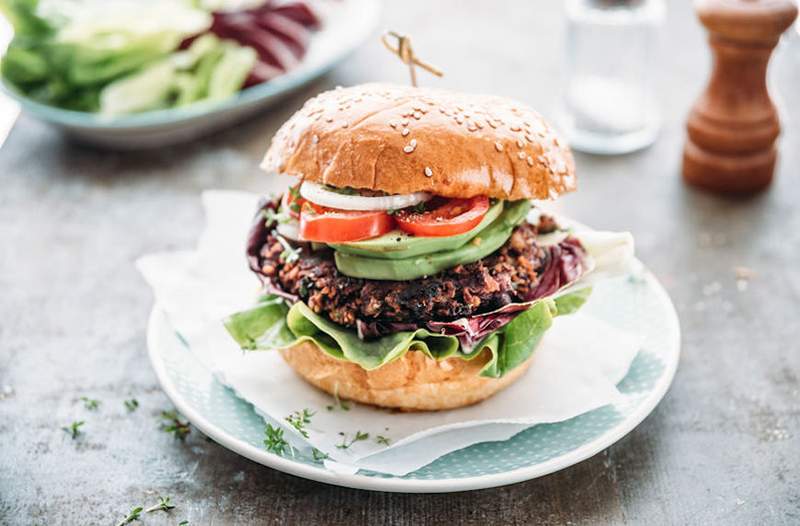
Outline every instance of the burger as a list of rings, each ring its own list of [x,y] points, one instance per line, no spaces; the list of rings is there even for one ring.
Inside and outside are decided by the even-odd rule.
[[[261,294],[255,305],[224,320],[229,333],[244,350],[277,350],[288,365],[308,382],[340,399],[407,411],[449,409],[478,403],[518,380],[535,360],[535,350],[555,317],[575,312],[589,297],[591,278],[632,256],[631,236],[582,231],[541,211],[531,200],[550,200],[577,187],[573,159],[569,148],[537,112],[506,98],[385,84],[368,84],[325,92],[311,99],[278,130],[261,165],[269,174],[287,174],[298,179],[284,194],[261,201],[245,248],[250,269],[261,279]]]

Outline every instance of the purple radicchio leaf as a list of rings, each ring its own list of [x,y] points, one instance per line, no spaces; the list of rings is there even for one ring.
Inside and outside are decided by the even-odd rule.
[[[277,210],[279,201],[262,198],[259,202],[247,239],[246,255],[249,267],[258,277],[262,283],[265,293],[272,294],[283,298],[291,303],[295,303],[300,300],[298,296],[285,291],[273,280],[263,273],[261,266],[261,257],[260,253],[272,229],[272,225],[268,225],[265,216],[265,212],[270,209]]]
[[[511,303],[491,312],[462,318],[448,322],[428,321],[426,327],[433,332],[455,336],[459,339],[463,352],[469,354],[480,341],[491,333],[498,330],[512,321],[518,314],[527,309],[535,302],[542,298],[550,296],[579,279],[586,269],[585,263],[586,253],[578,240],[570,237],[548,248],[547,260],[539,277],[539,283],[524,302]]]

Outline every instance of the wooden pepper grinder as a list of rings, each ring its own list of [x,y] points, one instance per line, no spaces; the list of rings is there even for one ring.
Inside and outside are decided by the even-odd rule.
[[[683,177],[688,183],[720,193],[749,193],[758,191],[769,185],[772,179],[777,153],[776,140],[780,132],[778,115],[767,90],[766,78],[769,59],[782,34],[797,17],[798,9],[793,0],[699,0],[695,6],[700,20],[710,33],[709,39],[714,57],[714,66],[707,88],[693,106],[687,122],[688,135],[683,158]]]

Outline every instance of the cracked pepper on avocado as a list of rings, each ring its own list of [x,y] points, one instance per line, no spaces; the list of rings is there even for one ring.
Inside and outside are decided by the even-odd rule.
[[[268,171],[296,176],[300,180],[279,197],[264,200],[256,214],[246,249],[249,266],[263,284],[263,294],[252,309],[231,315],[224,323],[243,350],[277,350],[304,380],[340,398],[404,410],[429,410],[459,407],[483,400],[515,381],[529,366],[536,347],[556,316],[573,313],[587,300],[590,290],[588,276],[633,255],[629,234],[577,233],[532,206],[531,199],[552,199],[575,188],[574,162],[568,148],[538,114],[523,105],[502,98],[382,84],[368,84],[324,93],[308,101],[277,133],[262,165]]]

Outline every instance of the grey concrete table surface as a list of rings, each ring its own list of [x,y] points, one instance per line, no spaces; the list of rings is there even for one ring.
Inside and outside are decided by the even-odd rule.
[[[639,255],[666,287],[678,308],[683,332],[682,362],[673,386],[656,411],[622,441],[581,464],[537,480],[485,491],[428,496],[375,493],[329,486],[289,476],[255,464],[205,439],[195,429],[183,444],[157,428],[158,411],[171,408],[146,358],[145,325],[153,298],[132,264],[143,253],[194,246],[202,221],[198,193],[207,188],[260,189],[264,179],[255,166],[277,127],[308,97],[322,89],[378,79],[406,82],[404,69],[373,41],[331,74],[271,111],[225,133],[185,146],[132,154],[102,152],[71,145],[46,126],[23,116],[0,151],[0,524],[113,524],[135,505],[155,503],[157,495],[169,495],[178,507],[168,514],[148,514],[142,524],[258,524],[262,523],[379,524],[463,523],[468,524],[800,524],[800,228],[800,43],[796,37],[781,47],[770,76],[786,124],[777,179],[770,191],[749,199],[720,199],[684,187],[679,177],[684,117],[707,76],[710,55],[687,2],[670,2],[658,84],[666,119],[659,142],[641,153],[611,158],[577,155],[581,191],[562,200],[564,211],[597,228],[631,230],[637,238]],[[421,77],[428,84],[516,97],[552,116],[561,91],[562,11],[556,2],[419,2],[387,3],[384,25],[414,33],[416,50],[448,72],[442,81]],[[60,428],[73,420],[86,420],[83,437],[73,442]],[[737,287],[734,266],[750,267],[756,276]],[[82,395],[102,401],[93,413],[82,407]],[[129,414],[122,405],[127,398],[137,398],[141,407]]]

